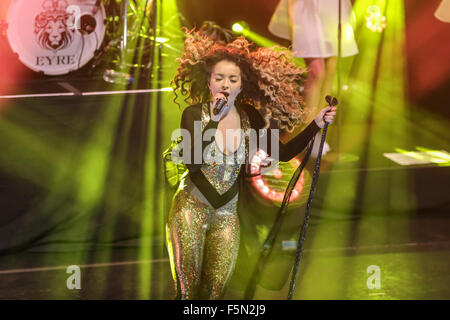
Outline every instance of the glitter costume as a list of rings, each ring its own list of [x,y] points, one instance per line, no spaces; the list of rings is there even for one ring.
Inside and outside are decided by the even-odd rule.
[[[167,225],[167,238],[171,267],[178,297],[182,299],[217,299],[222,297],[225,287],[233,272],[239,249],[239,202],[245,200],[240,198],[239,188],[244,184],[238,183],[249,172],[248,157],[253,152],[249,148],[248,137],[243,134],[249,127],[258,130],[264,128],[264,120],[256,109],[249,105],[236,105],[241,121],[241,133],[240,145],[234,154],[226,155],[220,150],[212,135],[212,141],[203,141],[203,136],[207,129],[217,130],[218,122],[210,120],[208,104],[189,106],[183,111],[181,128],[186,129],[191,133],[191,140],[183,140],[183,150],[194,150],[195,142],[202,145],[202,151],[206,150],[206,158],[202,164],[194,164],[194,152],[191,152],[190,164],[186,163],[189,171],[185,176],[173,199]],[[288,161],[304,149],[309,141],[320,129],[313,120],[310,125],[287,144],[279,143],[279,160]],[[263,136],[258,136],[257,147],[262,148],[271,156],[271,139],[266,139],[267,145],[259,144]],[[201,135],[195,135],[194,121],[201,121],[202,129]],[[215,159],[217,155],[223,156],[225,160],[218,163]],[[269,129],[265,133],[269,136],[273,133]]]

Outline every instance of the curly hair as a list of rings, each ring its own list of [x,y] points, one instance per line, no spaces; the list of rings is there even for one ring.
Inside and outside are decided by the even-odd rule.
[[[225,60],[233,62],[241,69],[242,89],[236,99],[236,103],[246,103],[251,105],[262,112],[267,128],[271,119],[277,120],[280,129],[284,129],[290,132],[304,121],[306,114],[305,105],[299,88],[303,81],[306,71],[296,66],[289,50],[278,47],[272,48],[259,48],[244,38],[240,37],[229,42],[218,41],[201,30],[197,31],[185,29],[186,35],[184,52],[179,61],[177,72],[172,82],[174,89],[174,102],[180,106],[177,100],[180,95],[185,96],[184,101],[189,104],[207,103],[211,98],[208,83],[212,70],[216,63]]]

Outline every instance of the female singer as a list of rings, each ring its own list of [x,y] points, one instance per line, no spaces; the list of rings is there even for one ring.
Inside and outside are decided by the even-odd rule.
[[[257,130],[266,128],[266,138],[277,131],[269,128],[270,120],[275,121],[280,129],[291,131],[303,121],[307,113],[298,86],[304,71],[296,66],[289,52],[278,48],[256,48],[243,37],[228,43],[214,39],[199,31],[192,30],[186,33],[185,49],[180,59],[177,73],[173,81],[175,94],[174,102],[181,94],[190,105],[182,112],[181,127],[187,134],[182,140],[183,158],[188,169],[173,199],[167,223],[168,248],[176,292],[181,299],[218,299],[222,297],[227,283],[232,274],[237,257],[240,237],[239,224],[239,203],[246,200],[241,198],[238,181],[249,173],[248,159],[255,150],[251,148],[252,142],[247,132],[252,129]],[[328,107],[321,110],[303,131],[285,145],[277,139],[276,147],[268,137],[267,144],[262,143],[262,136],[257,136],[257,146],[281,161],[288,161],[302,151],[314,135],[324,126],[325,122],[332,123],[337,109]]]

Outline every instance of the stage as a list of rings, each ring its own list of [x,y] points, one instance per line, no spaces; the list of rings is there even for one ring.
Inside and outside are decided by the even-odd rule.
[[[165,194],[162,152],[169,146],[172,132],[179,127],[182,110],[173,101],[173,93],[170,81],[176,71],[178,57],[183,47],[181,25],[191,26],[206,18],[193,10],[189,11],[185,2],[179,1],[180,14],[166,13],[160,22],[161,34],[170,41],[156,40],[156,35],[136,45],[136,52],[151,47],[153,51],[132,60],[146,66],[128,70],[133,81],[111,83],[105,80],[105,72],[113,62],[100,59],[95,69],[91,62],[77,70],[59,75],[42,74],[25,67],[14,55],[5,36],[1,36],[0,120],[0,299],[34,300],[39,299],[110,300],[173,299],[175,293],[166,245],[165,225],[168,211]],[[360,52],[354,58],[343,59],[340,72],[339,119],[328,128],[327,139],[332,150],[322,157],[319,177],[311,208],[311,215],[293,300],[335,299],[354,300],[411,300],[450,299],[450,205],[449,201],[450,161],[449,115],[447,93],[449,77],[429,67],[429,74],[418,67],[420,48],[428,60],[443,61],[441,54],[430,52],[430,39],[436,39],[449,24],[414,43],[411,34],[405,48],[405,30],[417,30],[416,18],[422,6],[417,3],[406,8],[407,19],[374,36],[362,24],[355,28]],[[254,295],[254,300],[284,300],[287,296],[297,240],[302,226],[315,158],[306,167],[306,183],[298,203],[290,209]],[[262,215],[261,234],[266,235],[279,203],[275,203],[262,199],[255,208],[256,222]],[[251,271],[239,269],[235,274],[223,299],[236,300],[244,299],[244,288],[240,276]],[[249,21],[256,31],[262,30],[270,16],[269,9],[258,8],[265,20],[258,25],[254,16]],[[79,271],[79,282],[73,280],[69,265]],[[270,40],[285,45],[281,39],[272,36]],[[243,15],[252,10],[246,3]],[[276,1],[271,1],[270,9],[275,9]],[[222,17],[221,23],[228,23],[229,18]],[[260,31],[262,35],[269,38],[267,31]],[[432,6],[423,12],[434,12]]]
[[[115,101],[151,101],[154,94],[169,98],[171,92],[135,93],[91,96],[16,98],[7,100],[9,107],[2,112],[2,125],[16,125],[18,132],[13,136],[3,136],[1,161],[2,257],[0,261],[0,299],[141,299],[143,285],[139,276],[143,269],[151,270],[150,283],[144,286],[150,299],[172,299],[173,287],[161,220],[153,224],[146,238],[141,238],[139,218],[133,215],[142,204],[149,202],[155,209],[163,187],[158,193],[142,194],[135,179],[121,184],[118,191],[112,188],[117,179],[112,168],[118,166],[119,158],[126,159],[124,173],[136,170],[138,146],[132,144],[124,155],[118,151],[121,135],[117,134],[110,150],[111,166],[103,202],[83,215],[74,195],[73,183],[79,183],[80,150],[87,143],[104,149],[105,140],[91,138],[98,124],[107,120],[104,114],[126,108]],[[447,271],[450,251],[450,233],[448,193],[449,167],[435,164],[400,166],[382,154],[393,150],[388,146],[380,145],[371,147],[372,161],[368,164],[362,155],[352,161],[339,161],[339,155],[334,149],[333,132],[330,128],[331,151],[324,156],[314,201],[295,298],[302,299],[449,299]],[[414,145],[400,145],[404,150],[412,150],[417,145],[439,150],[450,150],[447,138],[437,134],[439,120],[429,129],[414,116],[405,120],[405,129],[413,135]],[[286,297],[288,281],[286,277],[265,285],[277,291],[258,286],[254,299],[282,299]],[[81,290],[67,290],[68,265],[78,265],[81,270]],[[380,266],[381,273],[381,289],[370,289],[365,285],[369,275],[366,269],[372,265]],[[293,253],[278,251],[276,255],[285,254],[280,265],[273,261],[268,265],[267,277],[276,270],[284,270],[292,264]],[[291,229],[300,230],[304,205],[287,219]],[[102,207],[109,204],[108,191],[120,199],[115,212],[108,212]],[[137,103],[127,107],[134,116],[137,124],[145,108]],[[230,288],[225,296],[229,299],[241,299],[244,292]],[[25,134],[35,141],[28,146],[17,140]],[[57,179],[57,164],[67,166],[65,174]],[[52,181],[61,183],[61,188],[51,189]],[[48,151],[42,153],[39,146],[45,142]],[[150,259],[142,259],[142,250],[147,251]],[[358,131],[353,124],[342,129]],[[340,146],[345,150],[351,150],[343,141]],[[139,141],[137,132],[130,140]],[[405,182],[403,193],[398,184]],[[160,177],[161,172],[155,172],[155,179]]]

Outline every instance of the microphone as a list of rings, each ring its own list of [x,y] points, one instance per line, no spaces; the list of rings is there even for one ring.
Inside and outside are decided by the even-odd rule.
[[[333,97],[333,98],[329,95],[327,95],[325,99],[329,105],[329,107],[330,107],[334,106],[338,104],[338,101],[336,97]],[[324,114],[323,119],[326,125],[328,125],[328,124],[325,120],[325,116]]]
[[[215,115],[219,114],[224,106],[226,105],[227,101],[228,100],[222,99],[218,99],[216,103],[216,105],[213,110],[214,115]],[[223,93],[227,98],[229,94],[225,92],[223,92]]]
[[[336,97],[333,97],[333,98],[329,95],[326,96],[326,100],[331,108],[331,106],[334,106],[338,104],[338,101]]]

